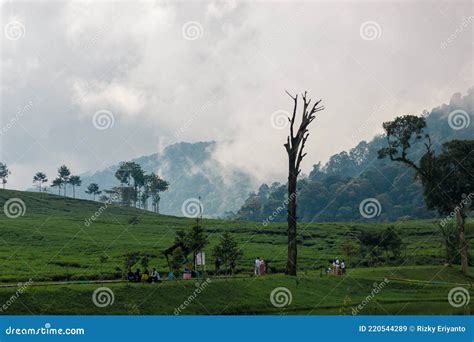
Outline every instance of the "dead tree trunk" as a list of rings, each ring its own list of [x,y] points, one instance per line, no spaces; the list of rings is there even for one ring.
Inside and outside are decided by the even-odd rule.
[[[296,275],[297,271],[297,183],[297,179],[300,172],[300,164],[302,160],[306,155],[303,151],[307,139],[309,135],[308,126],[314,119],[316,113],[323,110],[324,106],[319,106],[321,100],[317,101],[310,107],[311,99],[307,99],[307,93],[302,94],[303,103],[301,123],[295,134],[295,123],[298,101],[298,95],[292,96],[287,92],[294,102],[293,112],[291,118],[288,118],[290,124],[288,140],[284,145],[287,151],[289,163],[288,176],[288,215],[287,219],[288,225],[288,257],[286,271],[288,275]]]
[[[468,271],[468,247],[467,242],[465,236],[465,214],[461,211],[463,210],[456,210],[456,220],[458,229],[459,237],[459,245],[461,260],[461,269],[462,273],[467,275]]]

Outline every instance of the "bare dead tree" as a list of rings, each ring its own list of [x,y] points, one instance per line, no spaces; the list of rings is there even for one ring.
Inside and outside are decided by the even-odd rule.
[[[307,98],[306,90],[302,96],[303,103],[302,112],[302,119],[299,127],[295,134],[295,122],[298,104],[298,95],[292,96],[290,93],[286,92],[294,101],[293,113],[289,119],[290,126],[289,128],[290,132],[287,141],[284,145],[288,155],[289,163],[288,186],[288,214],[287,218],[288,226],[288,257],[286,271],[288,275],[296,275],[297,271],[297,217],[296,213],[297,207],[297,178],[301,171],[300,166],[301,162],[306,155],[304,148],[309,135],[308,126],[315,118],[317,112],[324,110],[324,106],[320,106],[322,99],[311,105],[311,99]]]

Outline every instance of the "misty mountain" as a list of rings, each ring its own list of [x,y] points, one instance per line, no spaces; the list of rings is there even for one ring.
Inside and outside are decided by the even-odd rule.
[[[250,191],[255,188],[256,183],[253,177],[244,171],[233,168],[225,167],[212,157],[213,152],[217,145],[217,142],[206,142],[188,143],[182,142],[165,147],[163,152],[137,158],[132,160],[141,165],[145,172],[155,172],[162,178],[169,182],[169,189],[161,194],[160,213],[165,214],[182,216],[181,207],[186,199],[202,197],[203,211],[204,216],[213,217],[222,216],[228,211],[236,211],[244,201]],[[93,182],[99,184],[101,189],[109,189],[120,184],[115,177],[115,172],[118,167],[118,163],[101,171],[79,175],[83,180],[83,185],[76,192],[78,198],[90,198],[90,196],[84,193],[87,185]]]

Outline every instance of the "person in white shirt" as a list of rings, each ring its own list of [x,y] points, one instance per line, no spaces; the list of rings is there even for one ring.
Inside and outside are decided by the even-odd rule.
[[[261,264],[260,257],[257,257],[255,261],[255,275],[260,275],[260,266]]]
[[[346,272],[346,267],[345,262],[343,259],[341,265],[341,269],[343,276]]]
[[[160,275],[154,267],[150,275],[151,279],[151,280],[152,283],[156,282],[160,282],[161,280]]]

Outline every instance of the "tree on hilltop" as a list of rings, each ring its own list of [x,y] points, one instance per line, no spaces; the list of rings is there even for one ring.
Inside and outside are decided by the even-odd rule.
[[[0,178],[2,185],[3,189],[5,189],[5,184],[7,183],[7,179],[11,172],[8,168],[6,164],[0,162]]]
[[[46,174],[42,172],[38,172],[34,175],[33,180],[33,182],[37,184],[40,193],[42,190],[42,184],[48,182],[48,180]]]

